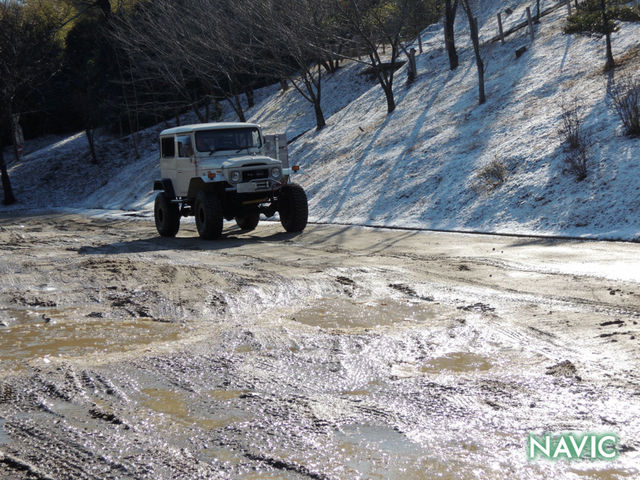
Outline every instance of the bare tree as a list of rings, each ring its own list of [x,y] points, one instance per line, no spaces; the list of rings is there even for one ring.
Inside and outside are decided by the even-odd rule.
[[[600,0],[600,6],[602,22],[602,29],[604,33],[605,37],[606,47],[606,61],[604,69],[607,71],[612,70],[615,66],[615,61],[612,53],[611,34],[615,28],[615,24],[610,27],[611,23],[608,18],[607,11],[606,0]]]
[[[402,42],[410,12],[410,0],[394,0],[382,4],[374,0],[350,0],[346,2],[335,1],[336,8],[339,13],[344,24],[351,34],[352,49],[356,52],[365,51],[368,58],[370,67],[384,92],[387,105],[387,113],[394,112],[396,105],[393,90],[394,75],[400,53],[406,50]],[[385,59],[381,51],[386,51],[386,46],[390,46],[390,53]]]
[[[423,54],[423,46],[421,32],[425,27],[438,21],[440,17],[440,11],[439,0],[409,0],[408,8],[409,12],[406,24],[406,28],[408,36],[417,38],[418,44],[418,52]]]
[[[616,79],[612,83],[608,93],[609,98],[614,109],[618,115],[624,127],[626,134],[632,136],[640,136],[640,77],[627,74]]]
[[[255,50],[250,52],[262,71],[275,78],[284,78],[313,107],[317,130],[324,128],[326,122],[322,108],[322,96],[323,68],[328,72],[333,72],[337,69],[339,56],[333,52],[331,47],[338,46],[337,51],[341,49],[333,32],[335,25],[331,20],[331,4],[325,0],[271,0],[252,2],[252,21],[249,25],[252,46]]]
[[[468,18],[470,29],[470,35],[473,45],[477,68],[478,78],[479,100],[479,104],[483,104],[486,100],[484,84],[484,64],[481,55],[479,42],[479,38],[477,18],[474,17],[472,9],[468,0],[461,0],[463,8]]]
[[[188,51],[185,55],[185,61],[205,88],[226,100],[232,108],[241,122],[246,120],[240,95],[245,94],[249,107],[253,102],[251,83],[256,69],[253,57],[255,52],[249,24],[252,13],[251,9],[246,9],[241,0],[237,2],[214,0],[188,0],[186,11],[183,15],[183,20],[179,25],[179,35],[183,40],[184,49]],[[216,14],[202,14],[214,10]]]
[[[443,18],[445,47],[447,51],[449,59],[450,70],[454,70],[458,67],[459,63],[458,57],[455,46],[455,41],[454,30],[456,13],[458,2],[458,0],[444,0],[444,7],[443,5],[444,13]]]
[[[11,128],[14,114],[21,101],[39,85],[49,78],[59,65],[60,47],[56,37],[60,25],[56,17],[48,18],[28,9],[28,5],[16,0],[1,0],[0,5],[0,77],[3,81],[0,85],[0,125]],[[0,166],[5,204],[15,203],[15,199],[3,155],[0,155]]]
[[[1,181],[3,189],[4,196],[3,200],[3,204],[10,205],[16,202],[6,164],[4,158],[4,146],[0,141],[0,169]]]
[[[112,22],[111,35],[128,58],[126,65],[128,75],[141,91],[147,92],[147,100],[141,102],[141,108],[164,109],[175,112],[187,105],[193,109],[200,121],[205,121],[199,110],[200,100],[203,95],[203,86],[199,76],[201,71],[193,68],[193,60],[188,56],[194,53],[187,48],[186,42],[190,40],[185,13],[189,10],[168,0],[159,0],[142,4],[130,15],[122,15]]]
[[[120,47],[129,56],[132,76],[141,87],[151,86],[157,89],[159,85],[164,85],[185,104],[191,107],[201,123],[207,120],[207,113],[200,110],[214,97],[223,98],[228,102],[240,121],[245,121],[245,114],[240,95],[245,94],[251,104],[251,84],[255,69],[251,51],[255,51],[250,35],[245,35],[251,9],[245,8],[247,1],[184,0],[178,3],[168,0],[156,0],[139,6],[133,15],[125,16],[115,22],[114,37],[118,39]]]

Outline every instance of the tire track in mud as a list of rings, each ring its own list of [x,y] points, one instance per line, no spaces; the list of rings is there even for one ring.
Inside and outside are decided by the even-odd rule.
[[[293,478],[419,478],[427,472],[447,478],[480,478],[564,477],[566,468],[523,462],[522,442],[528,431],[617,429],[628,459],[619,469],[632,475],[631,463],[640,446],[634,425],[638,358],[629,337],[637,333],[631,292],[640,291],[635,284],[536,271],[537,281],[509,279],[512,262],[458,254],[430,254],[414,243],[411,259],[395,240],[365,239],[365,247],[346,238],[337,243],[321,229],[292,238],[272,233],[273,227],[243,237],[231,232],[219,243],[181,237],[167,243],[154,237],[151,222],[115,222],[59,217],[40,223],[34,218],[31,232],[23,235],[24,255],[2,268],[13,276],[0,282],[2,305],[50,315],[54,308],[104,329],[125,319],[153,318],[161,328],[184,328],[184,337],[159,340],[169,347],[164,350],[146,343],[132,352],[72,356],[31,363],[22,371],[0,377],[0,419],[9,443],[0,443],[1,468],[25,478],[240,478],[258,475]],[[617,339],[619,366],[607,371],[610,339]],[[58,289],[34,288],[34,277],[45,270],[49,277],[36,283]],[[12,230],[3,222],[0,241]],[[67,229],[64,238],[58,238],[61,221]],[[491,462],[501,465],[501,471],[490,470]],[[83,234],[80,246],[71,238]],[[601,289],[606,297],[593,298]]]

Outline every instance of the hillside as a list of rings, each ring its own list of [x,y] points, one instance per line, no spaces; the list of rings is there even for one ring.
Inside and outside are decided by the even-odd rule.
[[[640,139],[624,137],[621,125],[605,94],[611,78],[601,72],[604,61],[604,40],[561,34],[566,9],[561,8],[541,20],[532,43],[525,28],[508,38],[505,45],[487,41],[497,33],[496,13],[509,5],[514,11],[505,18],[505,29],[525,18],[525,2],[518,6],[494,0],[483,5],[479,20],[486,74],[487,103],[478,107],[475,59],[469,43],[464,12],[458,12],[456,41],[461,66],[454,72],[449,71],[441,25],[433,25],[423,32],[424,53],[417,55],[419,78],[409,87],[405,85],[406,67],[398,71],[395,83],[397,110],[387,116],[382,88],[362,74],[363,65],[353,61],[324,79],[323,104],[328,126],[316,133],[312,108],[292,89],[282,93],[273,85],[256,93],[256,106],[248,111],[248,120],[262,124],[268,132],[286,132],[289,139],[302,134],[290,147],[290,155],[305,171],[297,179],[309,193],[311,221],[322,222],[453,230],[589,237],[632,240],[640,240]],[[99,139],[101,165],[89,165],[86,141],[80,134],[29,153],[24,161],[9,168],[19,204],[10,208],[49,207],[131,210],[151,216],[153,196],[152,181],[158,175],[156,135],[164,124],[141,133],[140,158],[134,158],[129,139],[113,140],[106,136]],[[560,130],[561,103],[571,103],[575,97],[582,107],[584,128],[589,144],[587,178],[579,183],[566,168],[566,153]],[[624,23],[613,37],[614,54],[620,65],[614,75],[639,71],[640,25]],[[493,160],[505,168],[504,182],[492,186],[478,173]],[[518,59],[514,50],[524,45],[528,50]],[[224,119],[234,120],[229,110]],[[556,2],[542,2],[543,8]]]

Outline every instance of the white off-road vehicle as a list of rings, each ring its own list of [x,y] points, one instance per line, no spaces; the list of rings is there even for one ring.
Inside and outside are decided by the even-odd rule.
[[[261,214],[268,218],[278,212],[282,224],[287,232],[300,232],[306,227],[308,214],[307,198],[302,186],[289,182],[289,176],[298,171],[298,166],[289,167],[285,135],[263,136],[259,125],[246,123],[207,123],[170,128],[160,132],[160,153],[161,179],[154,181],[154,190],[160,190],[156,197],[154,210],[156,226],[161,236],[172,237],[178,233],[181,216],[194,215],[199,236],[206,239],[215,239],[221,235],[224,219],[235,220],[240,229],[247,231],[255,229]]]

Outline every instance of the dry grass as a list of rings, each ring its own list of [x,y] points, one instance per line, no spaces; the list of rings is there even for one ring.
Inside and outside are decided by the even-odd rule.
[[[497,157],[480,168],[476,174],[472,186],[473,190],[478,194],[491,192],[497,188],[505,182],[507,175],[507,168],[504,160]]]

